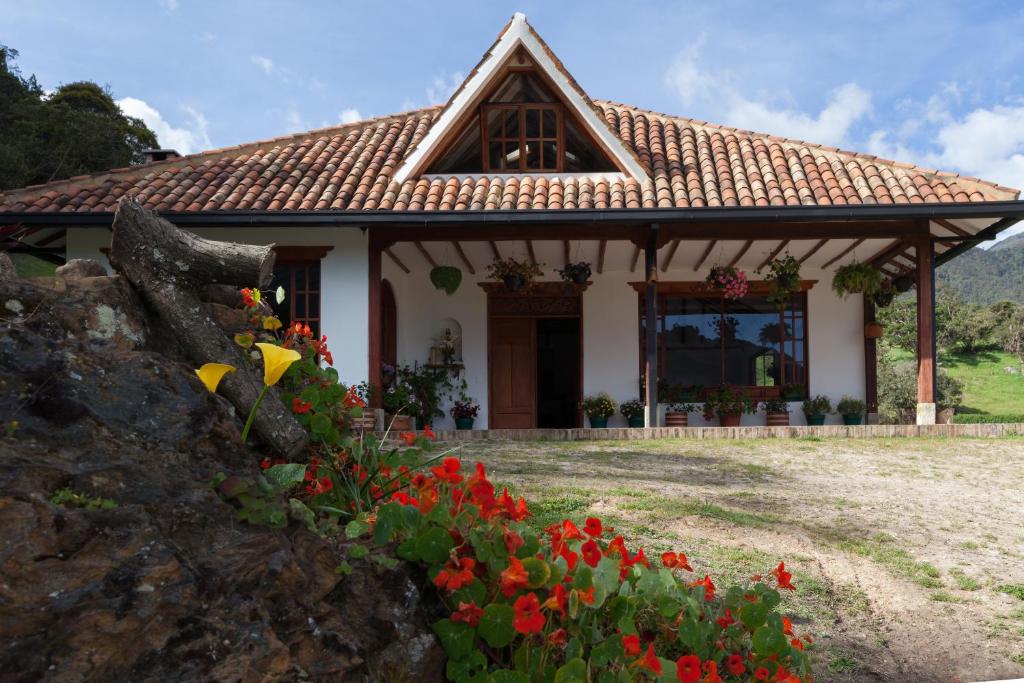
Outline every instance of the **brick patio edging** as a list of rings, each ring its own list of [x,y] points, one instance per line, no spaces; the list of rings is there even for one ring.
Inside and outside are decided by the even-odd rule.
[[[690,427],[575,429],[508,429],[486,430],[438,430],[436,434],[439,441],[465,441],[488,440],[523,441],[549,440],[554,441],[616,440],[638,440],[664,438],[714,439],[747,439],[816,437],[837,438],[922,437],[998,437],[1014,435],[1024,436],[1024,423],[1003,424],[897,425],[866,425],[848,426],[842,425],[777,427],[755,426],[727,427]]]

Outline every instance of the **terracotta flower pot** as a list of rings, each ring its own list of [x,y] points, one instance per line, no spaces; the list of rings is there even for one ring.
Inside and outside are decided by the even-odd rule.
[[[865,338],[870,339],[877,339],[883,336],[884,329],[882,325],[876,322],[865,324]]]
[[[688,413],[684,412],[668,411],[665,415],[665,423],[667,427],[688,427]]]
[[[790,422],[788,412],[770,412],[766,414],[766,422],[767,426],[789,426]]]
[[[411,416],[405,415],[398,415],[396,416],[388,415],[386,425],[390,425],[390,429],[393,431],[412,431],[413,427],[413,421]]]
[[[719,417],[720,425],[723,427],[736,427],[740,426],[742,415],[741,413],[728,413],[726,414],[720,414]]]

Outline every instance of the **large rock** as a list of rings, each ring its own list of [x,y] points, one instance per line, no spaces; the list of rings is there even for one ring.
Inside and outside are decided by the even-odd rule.
[[[337,571],[348,549],[295,525],[281,532],[239,522],[209,484],[216,474],[255,478],[260,456],[240,442],[239,421],[226,401],[205,391],[189,366],[158,353],[159,327],[149,320],[133,291],[117,277],[85,277],[52,287],[17,280],[0,282],[0,342],[0,464],[0,677],[3,681],[332,680],[439,680],[443,670],[443,655],[429,628],[436,607],[424,576],[402,564],[393,570],[373,561],[354,562],[349,576]],[[63,488],[116,501],[116,508],[92,510],[50,503],[52,493]]]

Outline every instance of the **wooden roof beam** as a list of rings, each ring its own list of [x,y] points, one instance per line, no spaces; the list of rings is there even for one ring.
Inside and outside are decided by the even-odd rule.
[[[563,266],[568,266],[570,259],[570,244],[569,240],[563,240]]]
[[[707,259],[717,242],[717,239],[712,239],[698,261],[693,268],[694,272],[699,271],[701,267]]]
[[[607,240],[601,240],[599,244],[598,256],[597,269],[597,274],[602,274],[604,269],[605,260],[607,244]]]
[[[661,265],[661,271],[664,272],[668,271],[671,263],[677,251],[681,241],[677,239],[672,241],[666,256]]]
[[[756,270],[760,271],[778,256],[789,243],[790,239],[783,239],[776,248],[772,250],[768,256],[760,263]]]
[[[437,267],[437,264],[421,242],[415,240],[414,244],[424,258],[432,268]]]
[[[495,261],[502,259],[501,254],[498,248],[496,241],[492,240],[488,240],[489,245],[492,251],[493,257]]]
[[[854,250],[864,242],[867,238],[860,238],[855,241],[848,247],[821,266],[823,269],[827,268],[847,255]]]
[[[455,249],[463,264],[465,266],[469,273],[475,275],[476,273],[475,269],[472,263],[458,241],[452,241],[451,244]]]
[[[634,252],[631,261],[630,272],[635,272],[636,270],[640,255],[641,255],[641,249],[639,245],[634,245]]]
[[[394,253],[390,248],[385,248],[383,251],[395,264],[398,267],[407,274],[410,274],[410,270]]]
[[[526,245],[528,254],[531,264],[536,265],[537,261],[532,240],[526,240]]]
[[[800,257],[799,262],[801,265],[806,262],[809,258],[819,251],[828,241],[828,239],[820,239],[804,256]]]
[[[740,250],[731,260],[728,267],[734,267],[747,252],[750,248],[754,240],[750,239],[745,242],[745,243]]]
[[[954,224],[950,221],[942,218],[932,218],[931,221],[955,234],[962,236],[974,236],[970,232]]]

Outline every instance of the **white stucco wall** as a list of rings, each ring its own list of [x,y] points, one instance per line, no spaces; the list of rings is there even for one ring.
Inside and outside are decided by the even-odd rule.
[[[192,231],[208,239],[239,241],[255,244],[274,244],[296,246],[333,246],[321,263],[321,300],[322,314],[321,331],[328,336],[328,343],[341,379],[345,383],[360,382],[368,376],[368,339],[367,335],[368,313],[368,265],[366,236],[360,229],[260,228],[205,228]],[[109,246],[110,232],[105,229],[78,229],[67,229],[67,257],[99,260],[109,268],[109,264],[100,249]]]
[[[383,258],[382,273],[393,285],[398,313],[398,362],[403,364],[424,363],[447,318],[461,324],[468,393],[482,406],[475,427],[487,428],[487,341],[486,294],[476,283],[486,280],[486,246],[478,242],[474,248],[467,247],[478,273],[474,276],[465,271],[461,288],[451,297],[433,287],[429,280],[429,266],[421,256],[406,245],[396,250],[412,273],[406,274],[387,257]],[[243,230],[223,229],[196,229],[197,234],[214,239],[236,240],[287,245],[334,245],[324,260],[322,270],[323,332],[328,335],[338,371],[345,382],[355,382],[367,378],[367,242],[363,231],[353,229],[257,228]],[[641,276],[622,267],[593,275],[593,285],[583,294],[584,394],[607,391],[619,402],[639,397],[637,373],[639,348],[637,294],[628,284]],[[864,399],[863,312],[859,296],[841,300],[830,290],[831,273],[805,270],[801,277],[818,281],[808,294],[809,364],[811,394],[826,394],[834,404],[845,394]],[[72,229],[68,231],[68,257],[104,259],[98,248],[108,245],[110,231],[94,229]],[[550,263],[559,262],[560,243],[535,243],[539,259]],[[660,275],[663,281],[702,279],[707,273],[687,269]],[[805,423],[799,402],[791,405],[791,424]],[[763,424],[763,415],[743,415],[743,425]],[[439,247],[432,246],[436,259],[458,265],[450,251],[440,258]],[[622,247],[622,254],[609,262],[628,263],[631,247]],[[691,424],[699,426],[705,423],[698,413],[690,413]],[[443,429],[454,426],[447,414],[436,426]],[[621,415],[614,415],[609,426],[626,426]],[[829,423],[841,423],[840,415],[830,415]]]

